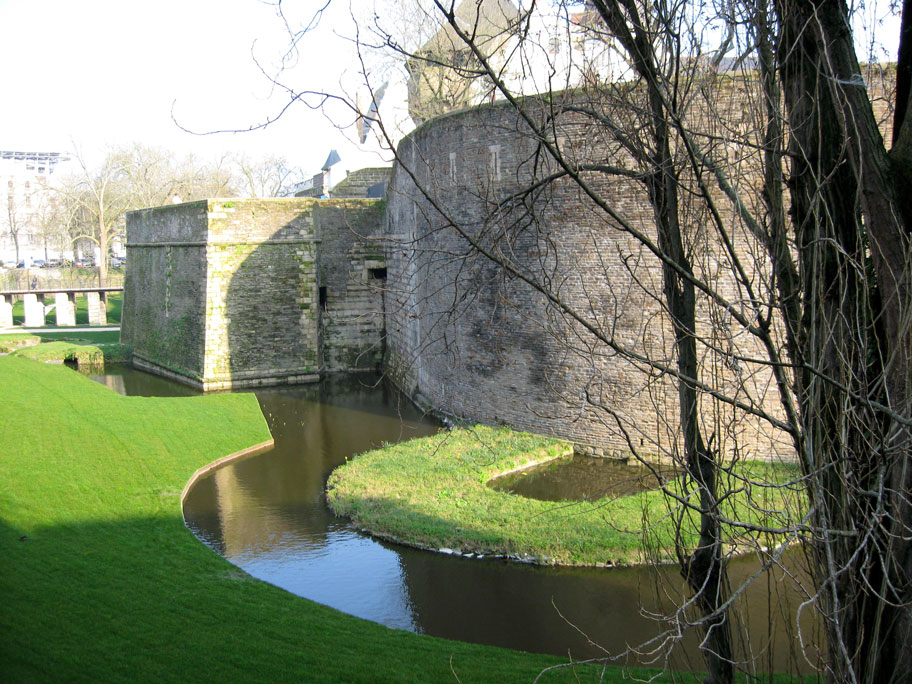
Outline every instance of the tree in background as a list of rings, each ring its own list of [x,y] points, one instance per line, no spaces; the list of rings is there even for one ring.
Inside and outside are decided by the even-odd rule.
[[[227,154],[211,163],[202,162],[191,155],[181,160],[166,150],[137,143],[127,146],[109,148],[98,165],[91,165],[78,149],[73,156],[80,168],[76,173],[57,179],[46,188],[58,209],[57,215],[68,217],[67,224],[72,242],[86,241],[95,246],[102,258],[97,263],[100,283],[105,283],[110,251],[114,241],[124,238],[126,212],[131,210],[213,197],[256,196],[274,196],[287,193],[300,176],[282,158],[268,158],[259,161]]]
[[[456,78],[484,79],[512,111],[527,143],[502,187],[496,152],[486,179],[465,190],[484,200],[486,215],[469,219],[437,191],[435,171],[407,141],[400,149],[398,173],[428,228],[413,244],[445,232],[457,237],[464,273],[451,302],[472,301],[481,282],[517,283],[549,303],[546,326],[597,369],[604,358],[627,362],[642,372],[646,389],[670,382],[676,394],[675,413],[658,416],[671,435],[669,451],[684,473],[684,497],[668,487],[669,513],[678,526],[677,556],[689,593],[660,641],[673,645],[683,629],[699,627],[711,682],[731,682],[735,668],[751,671],[757,664],[737,658],[732,647],[739,621],[726,568],[733,544],[754,551],[767,571],[778,566],[786,545],[800,543],[814,583],[805,603],[822,619],[826,640],[821,667],[830,682],[904,682],[912,671],[912,469],[910,465],[912,314],[910,235],[912,231],[912,125],[908,117],[912,9],[905,2],[898,68],[881,89],[877,70],[860,65],[855,50],[852,12],[843,0],[785,0],[521,2],[518,18],[502,36],[504,62],[490,60],[482,0],[434,0],[423,5],[463,48],[434,56],[433,67]],[[628,270],[627,282],[612,281],[598,264],[562,271],[560,238],[548,233],[555,198],[572,196],[591,213],[591,245],[635,245],[596,255],[596,261],[620,260]],[[787,482],[744,474],[733,465],[744,456],[743,433],[748,422],[782,439],[801,474]],[[612,303],[639,294],[672,342],[661,349],[614,336],[619,314]],[[769,510],[761,505],[734,520],[726,503],[737,491],[790,491],[801,490],[806,508]],[[602,391],[598,371],[572,398],[627,437],[637,431]],[[609,46],[621,57],[613,74],[600,74],[595,60],[574,59],[574,45]],[[891,150],[885,143],[871,99],[893,100],[890,78],[897,79]],[[405,43],[377,10],[370,31],[400,53]],[[534,83],[570,83],[574,90],[527,89],[528,74],[539,74]],[[535,242],[537,260],[517,257],[522,239]],[[629,207],[632,193],[652,209],[648,219]],[[499,291],[503,306],[522,307],[505,284]],[[406,59],[429,61],[417,48]]]
[[[246,197],[277,197],[290,196],[297,184],[305,179],[301,170],[290,166],[285,157],[269,156],[259,159],[253,159],[244,155],[239,155],[230,159],[237,170],[236,188],[239,194]]]
[[[124,232],[123,220],[125,213],[132,208],[138,208],[137,201],[126,169],[127,159],[116,151],[109,151],[97,167],[90,167],[81,150],[75,150],[73,157],[80,168],[76,173],[61,179],[51,188],[72,218],[71,237],[74,243],[80,240],[87,240],[96,246],[99,256],[98,261],[99,285],[104,287],[106,283],[109,251],[113,240]]]
[[[4,217],[6,225],[6,231],[14,245],[15,253],[15,261],[18,265],[20,254],[20,239],[23,232],[27,230],[28,223],[27,216],[20,211],[18,205],[18,199],[15,192],[12,179],[9,183],[8,191],[5,194],[5,206]]]
[[[65,251],[69,249],[71,243],[68,230],[69,218],[66,214],[66,208],[54,193],[43,192],[36,192],[32,216],[31,234],[33,241],[41,244],[44,251],[44,259],[46,264],[50,264],[49,250],[60,251]]]

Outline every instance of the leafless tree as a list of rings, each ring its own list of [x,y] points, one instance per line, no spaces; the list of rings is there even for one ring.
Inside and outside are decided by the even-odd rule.
[[[252,197],[278,197],[287,196],[291,194],[296,184],[304,179],[301,171],[289,165],[288,161],[284,157],[268,156],[257,160],[244,155],[234,157],[233,162],[239,173],[239,190],[242,195]]]
[[[486,47],[482,0],[435,0],[428,6],[459,50],[434,55],[433,66],[455,81],[483,79],[512,116],[500,119],[505,134],[523,141],[508,173],[494,151],[487,171],[460,185],[485,211],[467,214],[442,188],[460,174],[454,165],[445,170],[409,138],[398,149],[398,189],[411,197],[416,217],[410,248],[428,250],[450,287],[425,270],[426,307],[436,306],[439,326],[423,331],[433,347],[455,355],[450,322],[496,285],[499,305],[521,310],[517,287],[532,292],[548,311],[540,325],[595,370],[577,398],[628,439],[631,453],[641,452],[621,409],[606,400],[595,379],[606,358],[638,368],[649,388],[672,382],[675,413],[658,416],[674,437],[663,446],[685,471],[684,494],[668,486],[669,514],[678,522],[677,557],[690,594],[670,623],[699,627],[711,682],[730,682],[737,668],[752,668],[733,651],[736,595],[725,573],[734,535],[741,549],[752,547],[767,568],[776,565],[786,544],[797,544],[806,552],[814,584],[804,607],[819,614],[826,636],[823,671],[830,682],[899,682],[912,673],[912,470],[909,465],[912,412],[910,237],[912,226],[912,124],[907,116],[912,74],[909,3],[905,2],[898,68],[881,72],[858,63],[850,9],[844,0],[657,0],[593,0],[552,4],[524,1],[501,34],[497,60]],[[801,470],[791,482],[746,477],[731,465],[747,450],[740,441],[747,424],[768,435]],[[547,232],[558,199],[573,197],[589,214],[593,263],[564,264],[560,240]],[[804,509],[763,510],[734,519],[728,502],[737,491],[798,488],[804,493]],[[644,300],[659,332],[669,333],[671,344],[646,344],[620,336],[619,298]],[[370,47],[385,45],[410,59],[429,61],[419,48],[411,52],[379,18],[372,23]],[[601,74],[585,51],[586,33],[620,57],[618,69]],[[543,45],[535,23],[542,12],[558,17],[558,31]],[[418,277],[414,263],[392,284],[406,300]],[[628,269],[625,284],[607,276],[614,258]],[[631,207],[631,197],[650,207],[648,219]],[[892,120],[874,110],[878,100],[890,104]],[[526,89],[529,74],[541,74],[534,94]]]
[[[65,208],[54,193],[48,192],[43,187],[36,194],[33,202],[32,225],[32,235],[34,240],[43,246],[45,263],[49,262],[49,249],[64,250],[70,248],[70,241],[67,229],[68,219]]]
[[[108,256],[112,241],[123,235],[125,215],[127,211],[179,201],[187,201],[216,196],[235,196],[239,194],[240,176],[237,166],[227,155],[213,163],[202,162],[191,156],[178,160],[168,150],[137,144],[107,149],[98,165],[91,164],[79,149],[73,155],[80,169],[70,176],[57,179],[46,187],[69,217],[70,239],[75,243],[81,240],[96,245],[101,256],[98,265],[100,282],[104,284],[107,272]]]
[[[27,218],[19,208],[18,203],[18,199],[14,187],[14,182],[10,179],[8,191],[5,196],[6,199],[4,216],[6,225],[6,231],[14,245],[16,265],[19,263],[20,245],[20,238],[23,231],[27,226]]]

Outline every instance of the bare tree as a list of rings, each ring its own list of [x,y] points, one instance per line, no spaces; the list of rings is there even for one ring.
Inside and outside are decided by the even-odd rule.
[[[15,251],[15,257],[16,263],[18,266],[20,253],[20,240],[23,230],[27,228],[27,217],[23,216],[18,207],[18,199],[14,190],[14,182],[9,180],[9,187],[6,196],[5,209],[6,231],[13,243]]]
[[[303,173],[298,169],[290,166],[287,160],[283,157],[269,156],[259,159],[254,159],[244,155],[240,155],[233,158],[234,164],[238,170],[241,194],[251,197],[278,197],[287,196],[291,194],[296,184],[303,180]]]
[[[69,248],[71,242],[67,231],[68,219],[65,208],[54,193],[42,188],[33,201],[34,207],[32,215],[32,238],[43,246],[45,263],[49,263],[49,249],[62,250]]]
[[[127,211],[179,201],[187,201],[215,196],[234,196],[238,194],[238,176],[233,162],[225,156],[212,164],[202,163],[191,156],[178,161],[170,151],[138,144],[108,149],[98,166],[92,166],[79,150],[73,155],[79,166],[79,172],[58,180],[47,188],[57,199],[69,218],[70,239],[74,242],[87,241],[96,246],[100,254],[98,265],[100,283],[105,283],[110,248],[113,240],[122,236],[125,228],[124,218]]]
[[[613,426],[634,455],[644,455],[635,425],[605,389],[611,364],[624,363],[642,374],[644,391],[661,398],[654,446],[676,460],[685,472],[683,491],[666,486],[681,572],[690,590],[660,643],[672,644],[683,625],[703,631],[701,646],[713,682],[731,682],[734,670],[754,668],[733,651],[737,594],[725,574],[732,548],[752,548],[766,569],[776,566],[788,544],[806,551],[814,585],[805,604],[822,619],[826,640],[822,669],[830,682],[903,682],[912,670],[912,583],[910,428],[912,421],[910,234],[912,227],[910,89],[910,3],[905,3],[899,66],[895,72],[897,98],[890,150],[872,104],[876,71],[863,69],[856,56],[850,9],[843,0],[612,1],[562,2],[545,45],[536,23],[551,7],[530,0],[520,4],[497,60],[486,47],[482,0],[435,0],[429,8],[459,49],[433,54],[405,48],[379,18],[372,23],[374,42],[464,81],[484,79],[502,106],[489,122],[512,147],[509,161],[495,144],[479,173],[462,171],[456,154],[446,159],[420,132],[398,147],[393,219],[396,247],[422,256],[405,259],[387,286],[407,317],[422,318],[422,343],[465,371],[458,320],[480,305],[516,324],[531,300],[547,311],[526,324],[564,343],[568,362],[549,378],[553,390],[581,406],[575,416]],[[801,474],[784,481],[735,468],[749,449],[746,434],[767,435],[774,451],[798,464]],[[622,71],[606,75],[572,52],[584,31],[621,56]],[[765,506],[736,511],[729,504],[736,492],[790,491],[802,491],[805,507]],[[549,227],[573,198],[576,239],[592,246],[584,258],[564,247]],[[636,338],[620,303],[644,302]],[[528,73],[545,73],[533,81],[575,88],[528,91]],[[627,273],[619,282],[616,263]]]
[[[62,180],[54,186],[54,190],[74,218],[74,232],[71,236],[74,242],[78,240],[87,240],[96,245],[99,255],[98,261],[99,285],[104,286],[106,282],[108,253],[112,240],[124,231],[123,219],[126,211],[136,207],[130,192],[126,161],[114,151],[109,151],[97,168],[92,168],[81,151],[77,150],[73,156],[79,167],[79,172]]]

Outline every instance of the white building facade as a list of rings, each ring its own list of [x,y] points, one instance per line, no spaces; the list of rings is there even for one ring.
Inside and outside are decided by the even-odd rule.
[[[66,153],[16,150],[0,150],[0,202],[0,263],[6,267],[15,267],[17,261],[26,267],[49,260],[72,256],[71,251],[54,236],[61,232],[60,226],[53,223],[59,219],[49,215],[52,193],[47,189],[52,176],[71,159]]]

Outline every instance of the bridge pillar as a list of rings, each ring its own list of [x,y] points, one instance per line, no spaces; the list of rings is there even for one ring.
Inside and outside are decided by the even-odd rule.
[[[45,324],[45,310],[43,300],[39,301],[38,295],[31,293],[23,294],[25,317],[25,327],[43,327]]]
[[[8,295],[0,295],[0,328],[13,327],[12,300],[12,296]]]
[[[61,292],[56,292],[55,297],[56,321],[57,326],[75,326],[76,322],[75,311],[76,311],[75,298],[75,293]]]
[[[107,325],[106,314],[106,304],[98,292],[87,292],[89,325]]]

